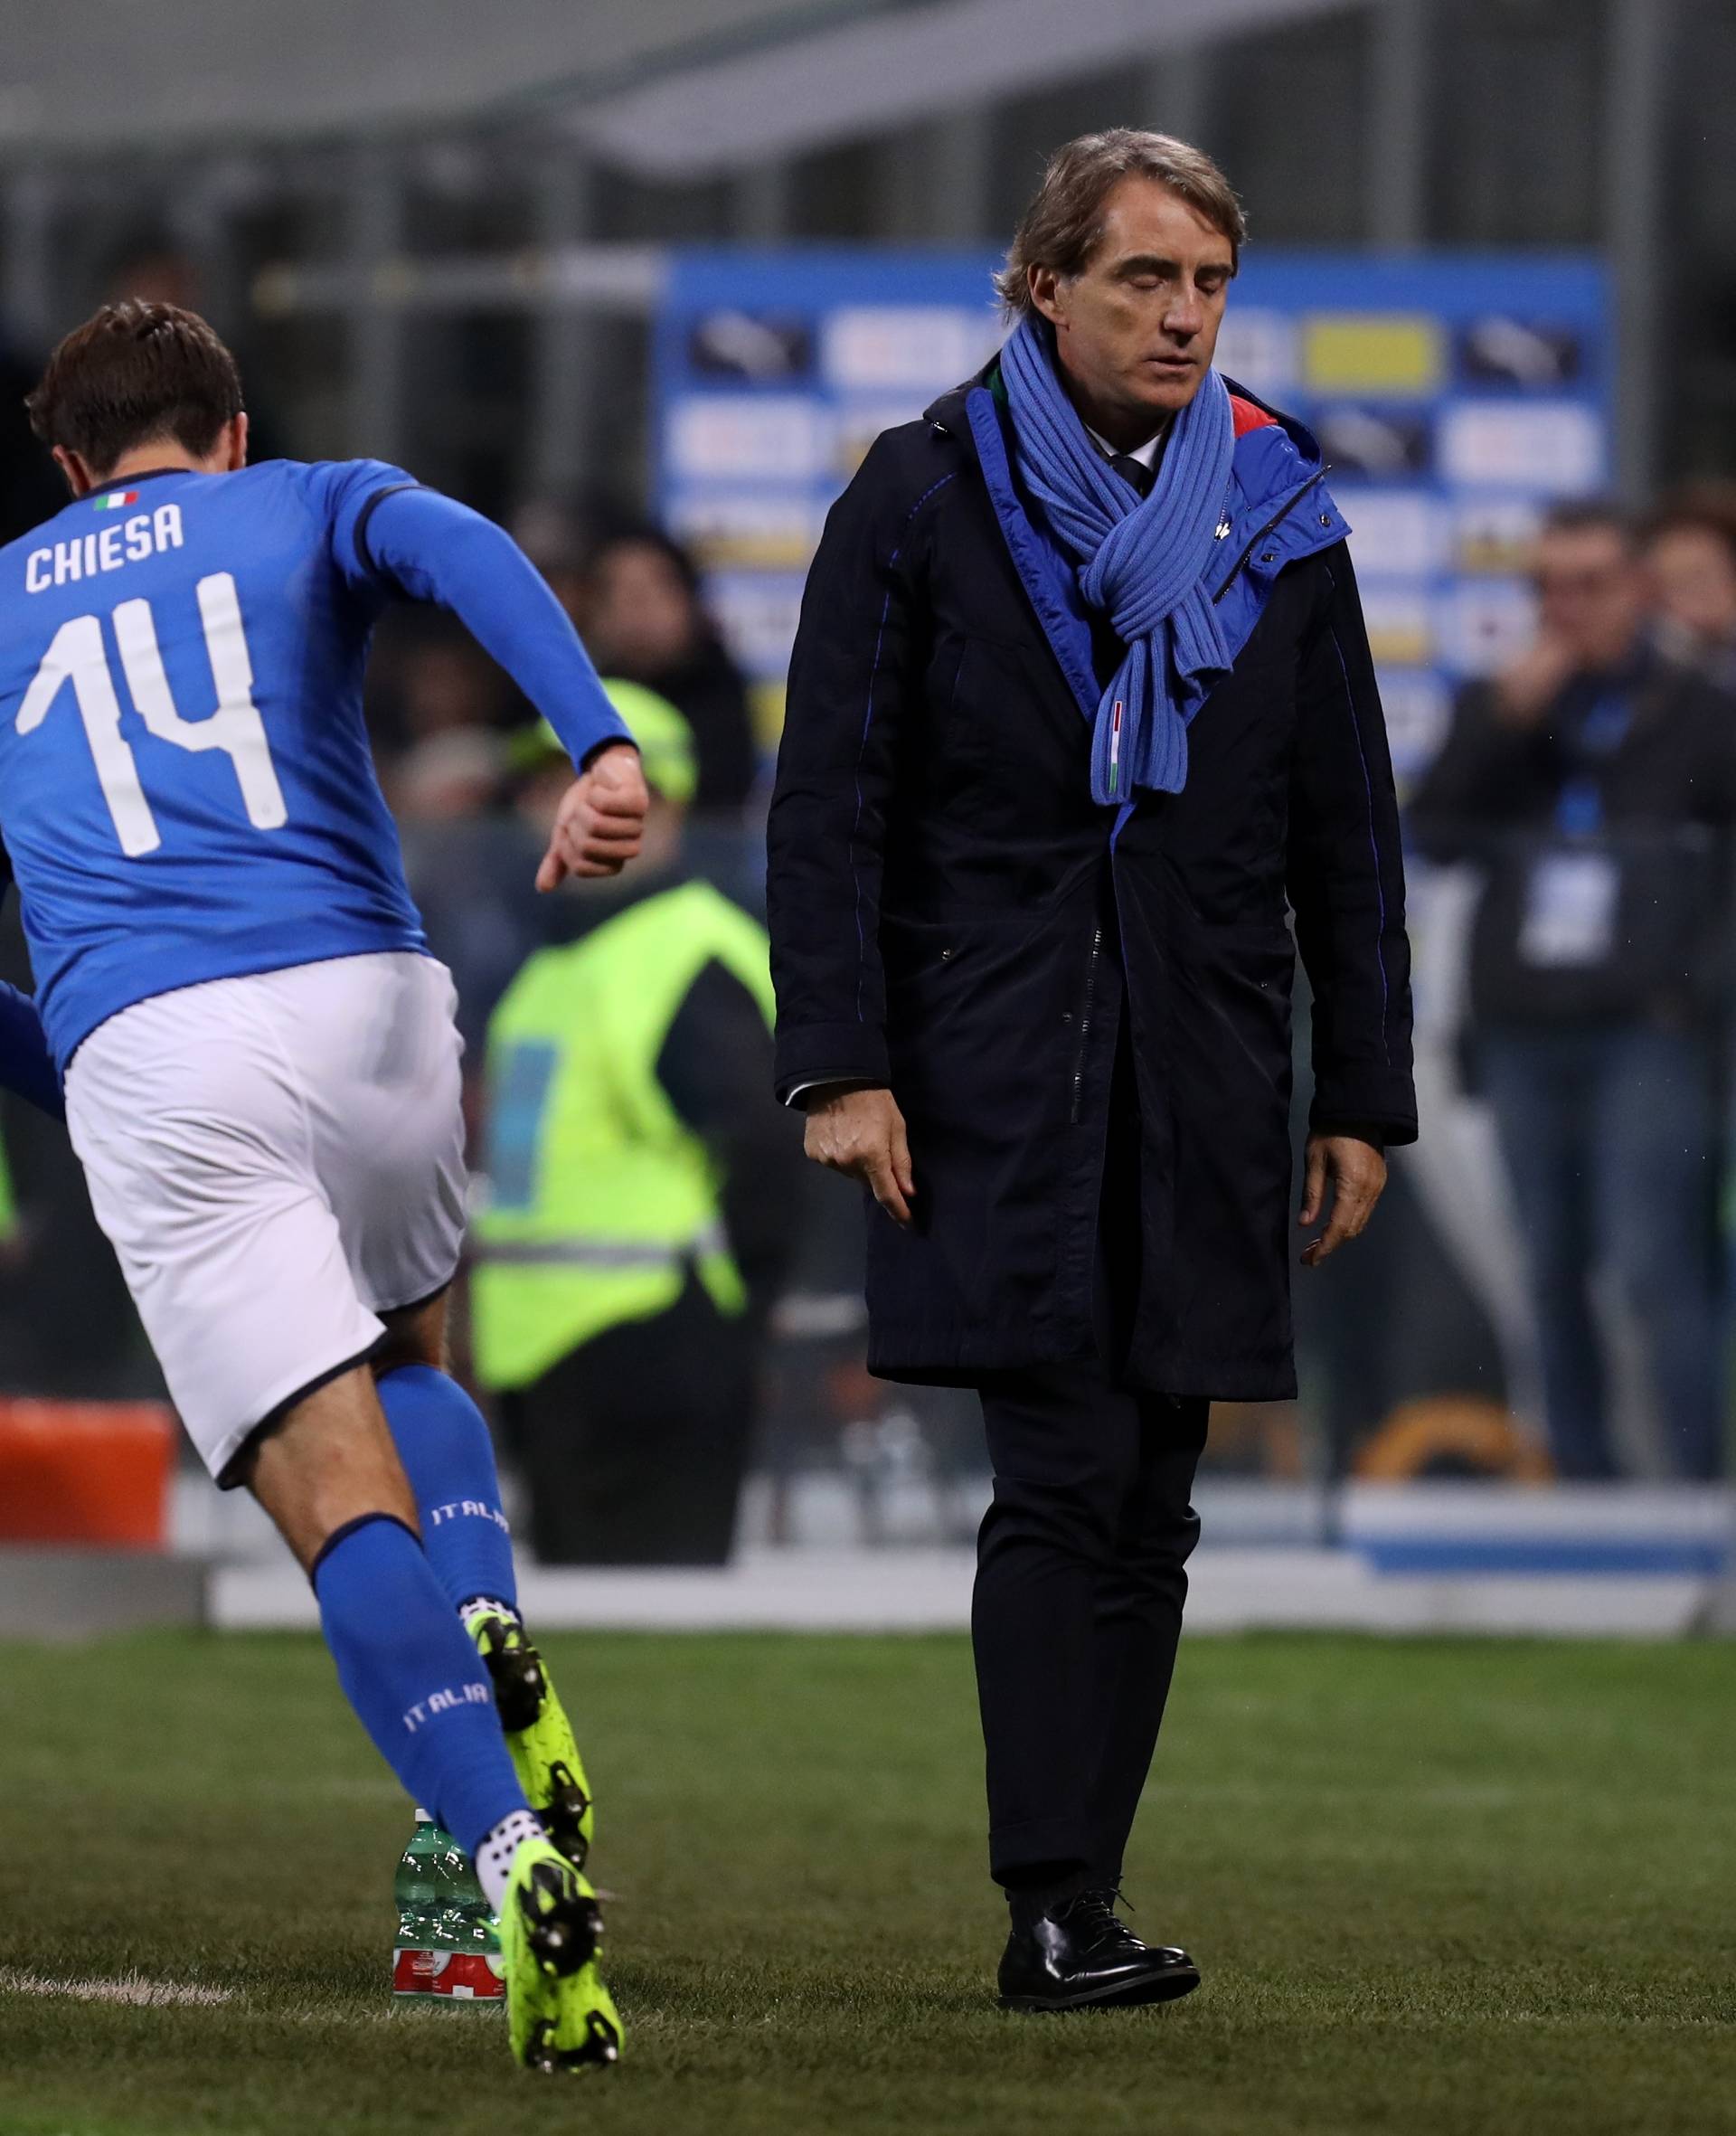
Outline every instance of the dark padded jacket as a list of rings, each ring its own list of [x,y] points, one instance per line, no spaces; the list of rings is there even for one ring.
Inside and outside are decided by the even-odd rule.
[[[1139,1110],[1139,1310],[1127,1380],[1157,1392],[1227,1398],[1281,1398],[1294,1392],[1288,1273],[1292,1245],[1289,993],[1297,941],[1315,990],[1316,1120],[1405,1141],[1416,1134],[1401,869],[1388,751],[1350,562],[1312,439],[1237,389],[1235,474],[1214,582],[1235,662],[1193,722],[1186,790],[1103,809],[1090,798],[1090,716],[1122,648],[1080,600],[1073,571],[1011,470],[1009,418],[991,369],[912,423],[882,436],[829,517],[805,595],[769,828],[769,913],[778,1001],[778,1091],[837,1077],[889,1084],[909,1123],[918,1200],[908,1233],[869,1204],[870,1366],[894,1379],[968,1382],[985,1370],[1093,1356],[1091,1300],[1113,1065],[1123,1020],[1129,1019]]]

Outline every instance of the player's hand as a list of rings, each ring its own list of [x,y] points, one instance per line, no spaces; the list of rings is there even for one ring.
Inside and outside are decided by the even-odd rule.
[[[857,1088],[832,1093],[814,1092],[808,1100],[805,1150],[810,1159],[868,1184],[878,1204],[902,1226],[911,1222],[910,1203],[915,1194],[906,1123],[890,1091],[884,1088]]]
[[[568,877],[615,876],[638,853],[648,798],[638,751],[629,742],[611,744],[591,759],[586,770],[571,785],[559,808],[549,846],[537,871],[536,888],[544,893],[555,890]]]
[[[1362,1233],[1383,1190],[1388,1172],[1384,1155],[1369,1143],[1353,1136],[1312,1135],[1306,1147],[1304,1196],[1298,1222],[1305,1228],[1320,1222],[1326,1208],[1327,1186],[1331,1186],[1331,1209],[1326,1230],[1305,1248],[1300,1259],[1305,1266],[1316,1267],[1344,1243]]]

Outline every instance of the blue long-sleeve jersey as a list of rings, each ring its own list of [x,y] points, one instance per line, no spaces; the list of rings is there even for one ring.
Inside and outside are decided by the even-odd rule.
[[[563,611],[510,537],[476,514],[380,462],[273,463],[220,476],[170,469],[108,485],[0,552],[0,831],[18,887],[42,1017],[60,1072],[91,1029],[133,1002],[205,981],[369,951],[426,950],[392,823],[375,776],[363,716],[362,680],[373,622],[394,594],[439,604],[458,617],[552,723],[578,766],[603,742],[630,740]]]

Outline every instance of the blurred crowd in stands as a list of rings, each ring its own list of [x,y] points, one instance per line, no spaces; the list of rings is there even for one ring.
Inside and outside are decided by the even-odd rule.
[[[1459,691],[1442,748],[1406,800],[1413,939],[1419,948],[1419,1074],[1427,1148],[1396,1165],[1392,1204],[1382,1215],[1384,1249],[1297,1301],[1324,1372],[1329,1435],[1343,1465],[1370,1475],[1460,1470],[1576,1479],[1712,1479],[1726,1470],[1731,1285],[1726,1186],[1736,1167],[1736,912],[1731,869],[1736,818],[1736,487],[1700,483],[1675,492],[1642,518],[1599,501],[1564,503],[1544,520],[1531,560],[1536,629],[1518,657]],[[1479,1196],[1463,1115],[1474,1109],[1490,1135],[1494,1198]]]
[[[1440,753],[1406,799],[1419,940],[1424,1142],[1400,1157],[1374,1241],[1296,1283],[1304,1394],[1297,1412],[1222,1413],[1212,1457],[1222,1467],[1271,1474],[1710,1478],[1726,1472],[1736,1300],[1726,1184],[1736,1179],[1736,486],[1694,485],[1639,519],[1592,502],[1561,506],[1535,543],[1535,639],[1511,666],[1461,690]],[[381,629],[369,701],[380,765],[433,948],[457,979],[479,1133],[488,1021],[527,959],[573,931],[561,905],[531,887],[548,815],[547,752],[529,743],[529,710],[458,627],[425,611],[400,612]],[[531,501],[511,521],[607,675],[645,686],[681,713],[693,734],[693,778],[670,870],[708,882],[750,915],[760,909],[763,816],[773,735],[756,732],[751,695],[705,609],[693,562],[654,524],[611,508]],[[867,1382],[858,1365],[853,1197],[765,1152],[741,1159],[760,1190],[726,1213],[758,1274],[752,1313],[788,1408],[816,1413],[841,1469],[924,1467],[940,1489],[970,1460],[968,1416]],[[0,1199],[0,1389],[93,1395],[148,1391],[153,1372],[61,1135],[8,1101],[0,1117],[11,1177]],[[0,535],[9,538],[58,503],[10,416],[27,381],[0,360]],[[15,912],[0,923],[0,975],[28,983]],[[1307,989],[1298,1000],[1298,1120],[1307,1099]],[[1489,1155],[1484,1187],[1457,1157],[1481,1135]]]
[[[401,825],[410,880],[433,940],[458,982],[465,1035],[474,1053],[495,1002],[547,925],[546,903],[531,887],[543,832],[519,806],[527,782],[513,745],[530,715],[503,676],[458,626],[426,610],[394,611],[382,629],[370,676],[370,714],[386,790]],[[676,707],[693,729],[698,782],[684,830],[688,865],[752,911],[761,904],[764,780],[746,685],[700,601],[697,575],[686,553],[653,525],[608,512],[574,512],[540,503],[517,515],[511,528],[543,571],[604,675],[647,686]]]

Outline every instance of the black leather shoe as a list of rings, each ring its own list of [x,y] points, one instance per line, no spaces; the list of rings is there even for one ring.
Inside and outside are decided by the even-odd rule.
[[[1179,1948],[1146,1946],[1115,1913],[1116,1891],[1098,1888],[1028,1914],[1018,1912],[999,1969],[1000,2007],[1028,2012],[1061,2010],[1086,2007],[1125,2007],[1175,1999],[1198,1988],[1201,1975],[1188,1953]]]

